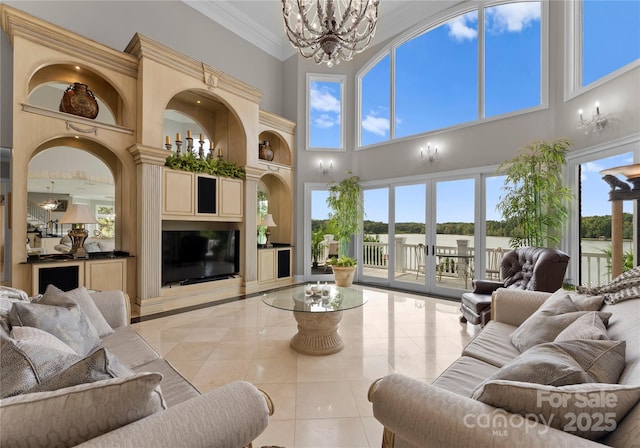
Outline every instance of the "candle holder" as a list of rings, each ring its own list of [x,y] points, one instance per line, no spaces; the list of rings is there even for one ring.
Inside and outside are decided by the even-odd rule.
[[[167,150],[170,151],[171,151],[172,147],[173,146],[169,143],[167,143],[164,145]]]
[[[176,140],[175,142],[177,150],[176,149],[176,154],[177,156],[181,156],[181,151],[182,141],[180,140]]]
[[[188,137],[186,138],[187,142],[187,146],[186,151],[188,152],[192,152],[193,148],[193,139],[192,137]]]
[[[198,154],[200,159],[204,159],[205,158],[204,153],[204,146],[203,146],[205,142],[203,140],[199,140],[200,145]]]
[[[219,146],[217,155],[218,159],[222,159],[223,158],[222,147],[221,149]]]

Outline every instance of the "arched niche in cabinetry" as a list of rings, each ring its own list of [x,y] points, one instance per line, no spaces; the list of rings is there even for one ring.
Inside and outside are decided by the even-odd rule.
[[[262,131],[259,136],[259,144],[263,144],[266,140],[268,142],[273,152],[273,160],[269,161],[262,159],[260,160],[292,167],[292,160],[291,151],[286,142],[278,133],[270,131]],[[259,152],[259,147],[255,150]]]
[[[132,234],[132,227],[124,230],[119,224],[128,221],[131,206],[130,198],[122,199],[122,191],[130,191],[135,182],[133,161],[125,149],[115,150],[122,134],[133,135],[133,131],[123,127],[126,117],[130,116],[128,103],[119,93],[117,88],[99,74],[78,64],[54,63],[39,68],[28,81],[28,104],[35,107],[32,112],[66,120],[66,130],[74,134],[73,136],[47,135],[46,128],[38,129],[42,141],[30,153],[26,168],[29,175],[27,194],[42,191],[42,182],[51,181],[56,182],[56,193],[66,193],[73,199],[82,197],[78,202],[86,203],[92,200],[96,203],[112,206],[115,216],[115,239],[117,248],[124,249],[130,246],[121,239],[122,233]],[[65,90],[74,83],[87,84],[98,104],[98,116],[93,120],[79,116],[58,112]],[[91,176],[93,161],[106,165],[110,178],[101,183],[111,184],[106,190],[101,186],[97,186]],[[32,160],[46,151],[52,160],[60,159],[61,164],[51,163],[46,167],[48,172],[33,173]],[[73,157],[73,149],[86,152],[90,157]],[[98,191],[109,192],[100,199]],[[108,133],[115,130],[115,135]]]
[[[41,144],[33,151],[30,161],[30,170],[27,188],[28,194],[41,193],[48,180],[43,175],[49,175],[51,180],[55,182],[55,196],[64,195],[68,196],[73,203],[80,203],[100,205],[109,205],[113,207],[115,227],[112,244],[114,248],[126,249],[127,245],[122,241],[120,228],[123,223],[123,203],[129,201],[123,201],[121,196],[122,188],[121,178],[122,174],[122,163],[111,150],[98,142],[79,137],[62,137],[52,139]],[[73,154],[74,150],[81,150],[91,156],[76,160],[65,157],[61,167],[52,162],[48,167],[50,171],[46,174],[41,170],[31,171],[31,161],[42,155],[46,152],[49,157],[58,155],[62,157]],[[87,165],[87,161],[96,165],[107,166],[111,179],[98,180],[91,177],[92,167]],[[59,228],[60,236],[70,228]],[[59,218],[65,213],[60,213],[52,217]],[[100,180],[105,185],[97,185]],[[100,171],[98,166],[95,171]],[[92,231],[89,236],[94,236]]]
[[[123,126],[131,117],[130,107],[116,87],[103,77],[89,69],[77,64],[51,64],[41,68],[30,78],[28,86],[29,92],[29,104],[46,108],[52,110],[58,111],[61,100],[65,90],[74,83],[85,84],[94,95],[98,103],[99,109],[95,122]]]
[[[200,134],[204,134],[204,150],[206,156],[209,152],[210,142],[214,142],[214,156],[220,156],[242,167],[246,164],[246,133],[242,124],[235,111],[220,98],[205,90],[188,90],[179,93],[172,97],[165,109],[163,126],[164,144],[167,136],[172,146],[172,151],[176,150],[175,139],[180,132],[183,152],[186,148],[187,131],[192,131],[193,149],[197,155],[200,145],[199,140]]]
[[[268,173],[259,178],[262,185],[259,189],[267,191],[268,213],[272,214],[273,219],[277,226],[269,229],[271,230],[270,242],[274,243],[291,244],[293,239],[293,206],[292,192],[284,180],[278,174],[272,173]]]

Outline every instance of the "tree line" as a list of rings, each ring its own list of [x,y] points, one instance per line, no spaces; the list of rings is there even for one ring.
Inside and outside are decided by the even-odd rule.
[[[591,216],[582,218],[580,226],[581,238],[590,239],[611,239],[611,216]],[[465,222],[436,223],[437,234],[474,235],[474,224]],[[489,220],[486,224],[487,236],[506,237],[511,237],[515,226],[514,222]],[[395,228],[396,234],[420,234],[425,233],[425,224],[416,222],[408,222],[404,223],[396,223]],[[388,234],[388,224],[378,221],[364,220],[363,225],[364,234]],[[633,215],[629,213],[623,213],[623,239],[633,239]],[[324,229],[329,230],[327,226],[328,220],[312,220],[312,232]]]

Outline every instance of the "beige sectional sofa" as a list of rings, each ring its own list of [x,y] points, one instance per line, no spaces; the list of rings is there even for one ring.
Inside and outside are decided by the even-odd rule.
[[[430,385],[396,373],[385,376],[372,384],[369,393],[375,418],[384,425],[383,447],[453,447],[593,447],[597,446],[636,447],[640,442],[640,297],[629,298],[614,304],[602,304],[602,298],[563,291],[548,293],[500,289],[493,296],[493,318],[465,348],[460,357]],[[568,312],[580,312],[593,324],[575,333],[566,318]],[[552,342],[541,342],[549,321],[559,327],[545,336]],[[534,343],[522,351],[514,345],[514,341]],[[604,349],[594,354],[588,351],[597,346]]]
[[[128,297],[119,290],[89,294],[107,325],[100,330],[100,325],[94,326],[101,335],[98,347],[91,347],[91,353],[73,366],[82,366],[69,376],[87,375],[90,370],[110,373],[113,378],[78,384],[54,390],[50,383],[70,381],[55,369],[60,359],[31,361],[31,370],[18,367],[27,354],[46,359],[47,353],[39,352],[33,338],[20,340],[14,339],[32,331],[28,326],[10,326],[8,321],[32,323],[34,304],[28,300],[4,299],[5,311],[12,302],[21,302],[2,323],[2,399],[0,403],[0,447],[41,446],[133,447],[152,446],[215,447],[226,448],[248,446],[266,428],[273,406],[268,396],[248,382],[234,382],[203,395],[165,360],[129,325],[130,320]],[[42,387],[44,391],[19,393],[22,381],[39,383],[34,390]],[[88,368],[85,360],[96,359]]]

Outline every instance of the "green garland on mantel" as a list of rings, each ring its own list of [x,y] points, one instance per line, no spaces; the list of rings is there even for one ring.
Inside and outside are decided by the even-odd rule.
[[[244,179],[246,175],[245,169],[236,165],[235,163],[220,158],[206,159],[201,159],[193,152],[186,152],[178,156],[174,153],[167,157],[165,165],[171,169],[180,170],[198,173],[204,173],[215,176],[229,177],[231,178]]]

